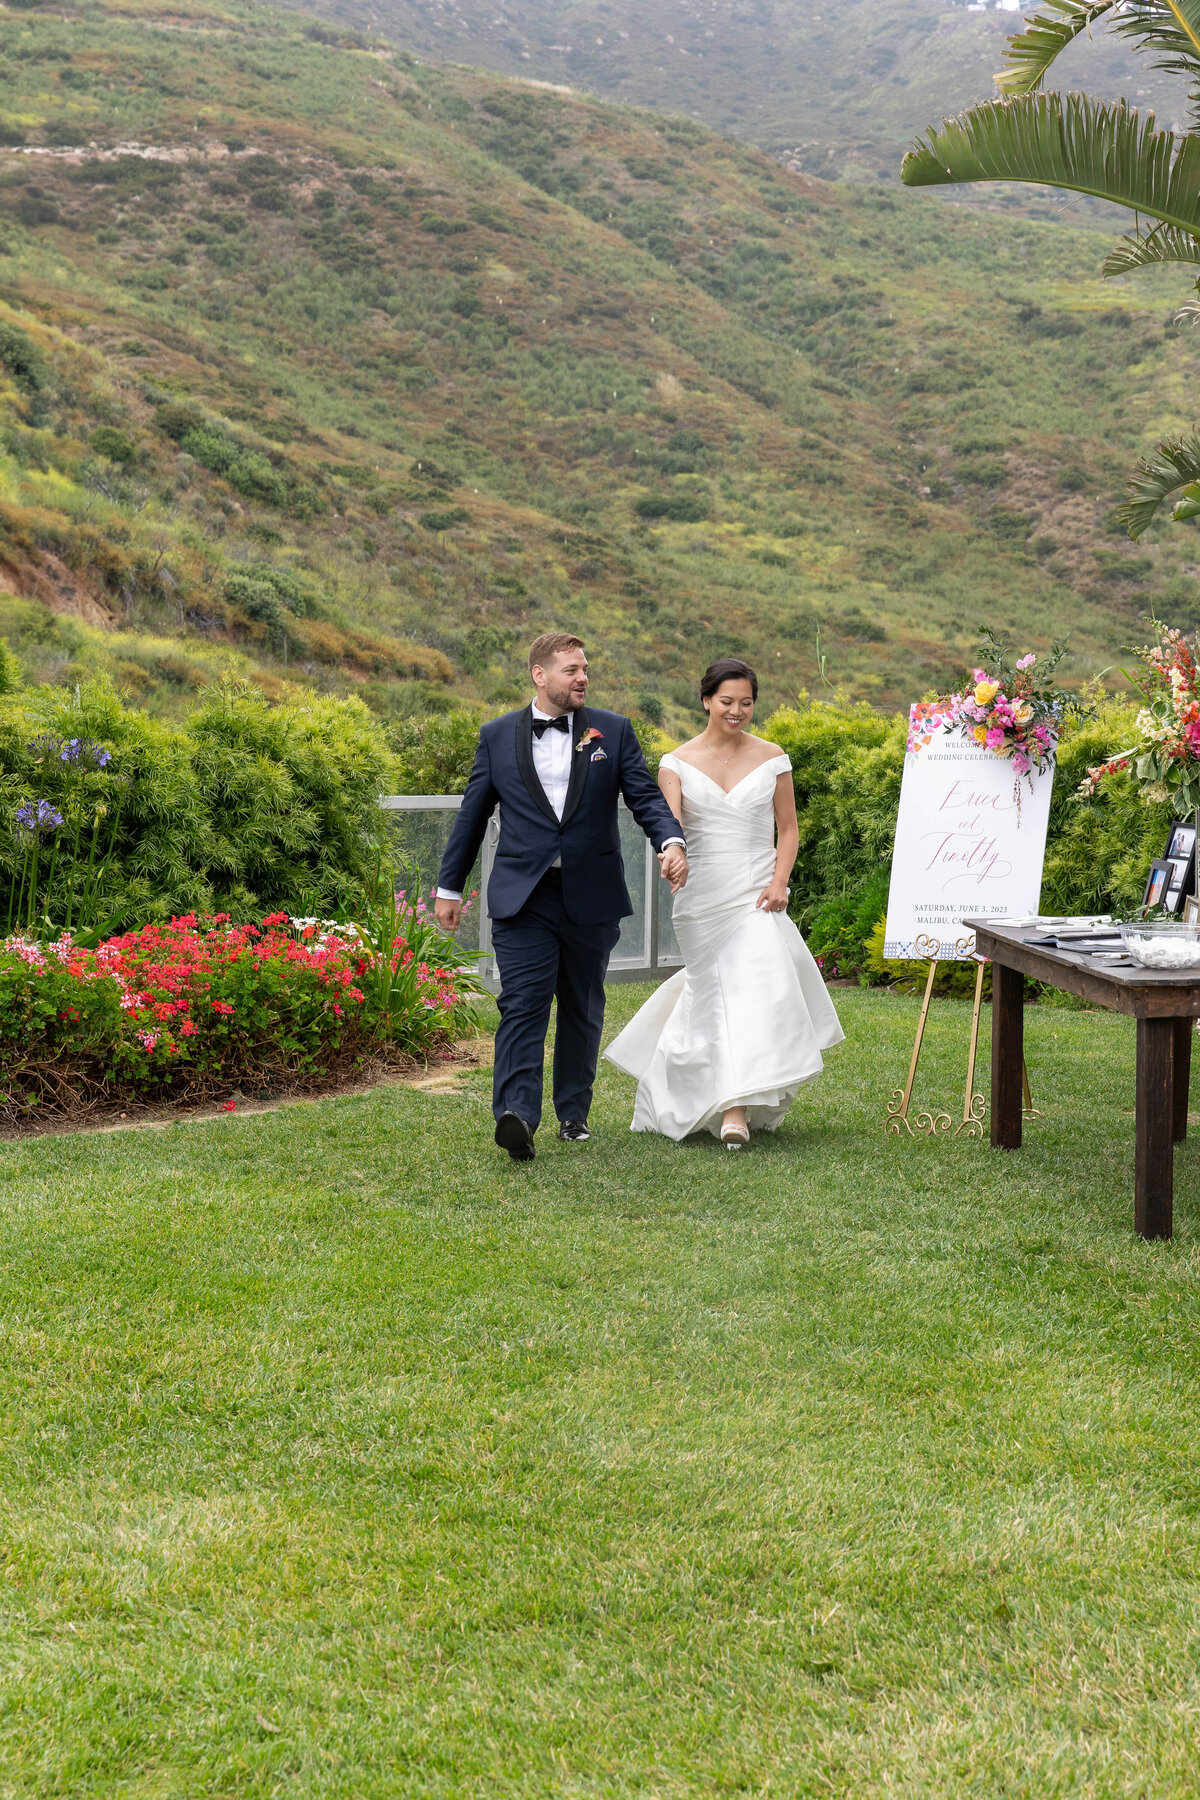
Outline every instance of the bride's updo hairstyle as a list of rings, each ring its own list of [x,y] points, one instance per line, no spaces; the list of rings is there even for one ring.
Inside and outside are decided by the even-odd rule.
[[[708,667],[700,680],[699,692],[702,703],[712,697],[724,682],[731,680],[744,680],[750,684],[753,701],[758,701],[758,682],[756,673],[750,665],[739,659],[729,657],[717,660]]]

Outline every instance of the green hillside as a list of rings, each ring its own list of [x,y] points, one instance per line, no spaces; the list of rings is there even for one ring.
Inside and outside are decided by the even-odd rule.
[[[693,115],[717,131],[754,142],[813,174],[894,179],[900,157],[927,123],[993,94],[991,79],[1018,15],[994,6],[970,7],[956,0],[728,0],[560,0],[552,7],[543,0],[321,0],[304,8],[354,28],[384,33],[420,57],[455,61],[574,86],[606,98]],[[1137,93],[1168,122],[1186,91],[1180,78],[1150,70],[1103,28],[1076,47],[1055,77],[1106,97]]]
[[[1132,548],[1109,520],[1131,452],[1189,414],[1198,368],[1191,340],[1168,331],[1170,289],[1098,282],[1103,235],[949,208],[924,195],[822,185],[701,128],[459,68],[435,68],[288,13],[191,1],[164,14],[135,2],[0,13],[0,625],[34,674],[70,681],[100,666],[155,708],[171,709],[231,659],[275,691],[294,678],[361,693],[382,712],[443,706],[458,692],[498,706],[520,693],[519,647],[552,621],[581,627],[597,651],[599,693],[677,725],[687,722],[695,672],[714,652],[743,651],[763,665],[768,705],[823,682],[890,705],[958,672],[981,618],[1039,642],[1070,628],[1078,672],[1109,663],[1150,607],[1200,620],[1187,531]]]

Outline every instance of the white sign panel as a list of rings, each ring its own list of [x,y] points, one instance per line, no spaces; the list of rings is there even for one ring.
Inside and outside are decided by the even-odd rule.
[[[1011,762],[966,739],[961,733],[930,725],[926,706],[911,708],[887,911],[884,956],[897,959],[966,960],[974,951],[974,934],[962,926],[963,917],[1028,917],[1038,910],[1054,769],[1021,780],[1018,805]]]

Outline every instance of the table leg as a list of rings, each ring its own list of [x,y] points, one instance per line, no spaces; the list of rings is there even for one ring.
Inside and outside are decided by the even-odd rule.
[[[1174,1139],[1177,1143],[1186,1140],[1190,1090],[1190,1077],[1193,1039],[1195,1034],[1195,1021],[1190,1018],[1179,1018],[1174,1021],[1175,1028],[1174,1047]]]
[[[1176,1101],[1174,1058],[1177,1025],[1174,1019],[1138,1018],[1137,1023],[1135,1232],[1148,1239],[1169,1239],[1172,1235],[1174,1132]]]
[[[993,960],[993,992],[990,1143],[993,1147],[1013,1149],[1020,1147],[1022,1139],[1024,975]]]

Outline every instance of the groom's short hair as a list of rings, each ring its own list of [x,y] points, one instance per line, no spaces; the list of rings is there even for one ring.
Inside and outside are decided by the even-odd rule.
[[[536,638],[529,650],[529,667],[531,671],[536,666],[547,667],[555,655],[569,650],[584,649],[583,641],[577,636],[567,632],[557,631],[544,633]]]

